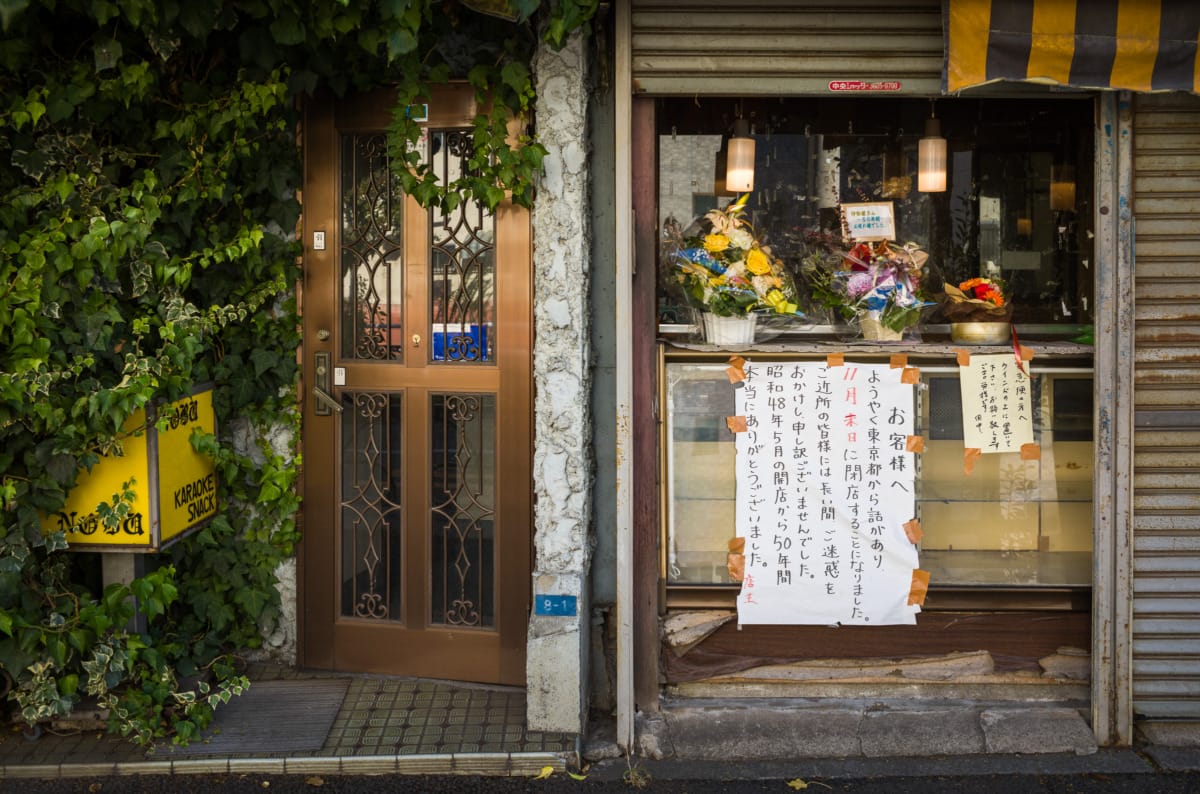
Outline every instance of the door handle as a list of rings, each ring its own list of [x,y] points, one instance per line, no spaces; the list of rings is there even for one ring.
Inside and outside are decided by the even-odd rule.
[[[323,389],[318,386],[314,386],[312,390],[313,395],[316,397],[319,404],[327,409],[326,411],[317,410],[316,413],[323,413],[327,415],[329,409],[340,415],[344,411],[343,407],[333,396]]]
[[[331,356],[328,351],[317,351],[314,356],[314,364],[315,384],[312,391],[318,403],[314,407],[314,414],[320,416],[327,416],[333,413],[341,414],[344,408],[337,399],[330,394],[330,378]]]

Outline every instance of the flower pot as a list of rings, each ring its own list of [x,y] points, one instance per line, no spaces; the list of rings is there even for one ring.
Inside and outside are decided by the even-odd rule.
[[[1005,344],[1011,337],[1011,330],[1009,322],[959,322],[951,324],[951,337],[953,342],[961,344]]]
[[[860,320],[860,325],[862,330],[863,338],[870,341],[900,341],[903,336],[903,332],[894,330],[884,325],[878,320],[864,315]]]
[[[757,315],[753,314],[733,316],[721,316],[710,313],[703,313],[703,322],[705,339],[709,344],[726,346],[737,345],[748,345],[754,343]]]

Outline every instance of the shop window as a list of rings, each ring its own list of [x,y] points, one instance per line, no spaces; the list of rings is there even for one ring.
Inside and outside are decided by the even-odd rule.
[[[1033,369],[1034,439],[1042,451],[1038,460],[1023,460],[1019,453],[984,455],[969,476],[964,473],[960,387],[957,375],[948,367],[924,366],[917,407],[918,433],[928,439],[920,464],[917,510],[925,534],[920,544],[922,566],[939,586],[1085,587],[1090,583],[1093,450],[1090,417],[1092,379],[1087,367]],[[667,513],[664,562],[668,586],[733,585],[726,566],[727,545],[735,530],[734,437],[724,422],[734,411],[734,395],[723,360],[705,360],[705,355],[682,354],[665,361],[665,471]]]
[[[935,306],[927,310],[919,336],[899,347],[920,364],[921,380],[914,409],[928,446],[920,457],[917,507],[924,534],[920,544],[921,566],[932,572],[931,593],[954,590],[1016,593],[1043,590],[1086,592],[1091,580],[1093,456],[1092,283],[1093,105],[1084,98],[1065,96],[1051,99],[909,100],[662,100],[658,108],[659,224],[687,226],[705,211],[735,199],[723,186],[722,157],[735,116],[751,117],[757,145],[755,189],[747,201],[747,218],[775,255],[794,268],[817,245],[839,245],[843,203],[892,201],[898,243],[914,242],[930,254],[927,292],[980,276],[1000,278],[1008,288],[1018,340],[1037,352],[1033,365],[1034,442],[1042,449],[1038,460],[1011,453],[982,455],[969,476],[964,473],[964,447],[958,370],[946,320]],[[696,318],[674,283],[669,261],[660,265],[660,326],[667,340],[662,364],[663,446],[663,577],[669,594],[734,591],[726,564],[728,542],[735,533],[734,443],[724,418],[733,414],[734,396],[722,354],[706,350],[689,331]],[[818,359],[840,342],[831,318],[808,305],[809,320],[749,356]],[[947,191],[924,194],[917,189],[917,144],[930,114],[936,114],[948,144]],[[885,352],[845,344],[846,358],[879,359]]]
[[[1013,320],[1041,335],[1077,336],[1092,322],[1092,281],[1093,103],[1070,94],[1051,99],[831,100],[790,100],[747,102],[731,99],[661,100],[658,114],[659,226],[664,230],[674,223],[685,228],[708,209],[734,200],[724,183],[725,153],[735,116],[750,117],[756,143],[755,188],[747,201],[746,217],[778,257],[793,265],[800,262],[818,239],[825,241],[840,234],[840,206],[846,203],[888,201],[894,204],[897,243],[915,242],[930,254],[929,292],[982,274],[1003,278],[1014,308]],[[926,119],[935,114],[947,143],[947,190],[935,194],[918,191],[918,150]],[[663,267],[659,306],[665,322],[689,321],[682,294],[673,286],[670,268]],[[935,310],[926,317],[927,328],[945,321]]]

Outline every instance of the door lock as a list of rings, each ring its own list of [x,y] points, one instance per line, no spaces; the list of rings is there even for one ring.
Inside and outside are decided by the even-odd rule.
[[[412,338],[412,347],[419,347],[421,340],[421,335],[413,333]]]

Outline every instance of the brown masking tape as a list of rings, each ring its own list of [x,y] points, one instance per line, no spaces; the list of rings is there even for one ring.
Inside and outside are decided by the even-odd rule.
[[[729,366],[726,370],[730,383],[737,383],[745,380],[744,366],[746,362],[744,358],[737,355],[733,355],[728,360]]]
[[[925,440],[923,436],[915,435],[906,437],[906,451],[916,453],[923,453],[925,450]]]
[[[903,525],[906,536],[910,542],[914,544],[919,543],[923,536],[923,532],[919,520],[914,518]]]
[[[907,354],[903,353],[891,355],[889,365],[891,369],[903,369],[907,367]]]
[[[727,426],[732,433],[746,432],[748,428],[746,416],[730,416],[725,418]]]
[[[982,451],[978,448],[964,448],[964,473],[968,475],[972,474],[974,469],[975,463],[982,455]]]
[[[1021,360],[1026,362],[1031,361],[1035,354],[1034,350],[1021,344],[1019,347]]]
[[[744,578],[745,564],[744,552],[746,543],[746,538],[734,536],[728,543],[727,569],[732,580],[741,582]]]
[[[831,353],[827,355],[827,366],[831,368],[844,366],[845,356],[844,352],[838,352],[836,353]]]
[[[908,605],[916,605],[921,606],[924,604],[928,590],[930,579],[930,572],[918,569],[913,569],[910,591],[907,602]]]
[[[1021,460],[1029,461],[1036,460],[1040,460],[1041,454],[1040,445],[1033,443],[1026,443],[1021,446],[1020,453]]]
[[[745,567],[745,556],[742,554],[729,553],[727,556],[727,570],[731,579],[736,582],[740,582],[744,579]]]
[[[913,367],[906,367],[902,370],[901,377],[901,384],[915,385],[920,383],[920,369]]]
[[[970,354],[967,350],[961,349],[956,349],[955,351],[957,359],[957,363],[959,367],[969,366],[970,362]]]

